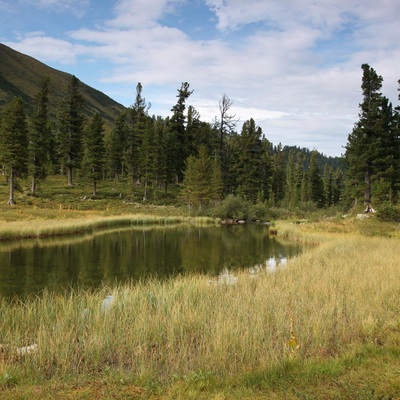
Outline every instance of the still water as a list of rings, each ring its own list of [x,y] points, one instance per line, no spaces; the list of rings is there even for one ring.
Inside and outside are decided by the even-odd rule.
[[[72,287],[95,288],[103,285],[154,277],[161,278],[174,276],[178,274],[205,273],[216,275],[226,269],[248,268],[260,264],[276,265],[297,254],[302,250],[298,244],[284,244],[275,238],[269,236],[265,226],[231,226],[211,227],[175,226],[173,227],[154,227],[121,229],[65,238],[26,240],[20,242],[0,243],[0,296],[10,298],[23,297],[29,294],[37,294],[44,290],[57,291]]]

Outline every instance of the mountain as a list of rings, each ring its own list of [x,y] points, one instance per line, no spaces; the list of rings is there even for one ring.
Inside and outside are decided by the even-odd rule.
[[[34,99],[41,87],[41,82],[44,77],[50,77],[50,100],[49,111],[52,116],[56,115],[58,105],[65,93],[68,85],[71,81],[71,75],[52,68],[31,57],[18,52],[0,43],[0,110],[15,96],[20,96],[25,104],[27,115],[30,115],[34,104]],[[84,114],[90,117],[97,111],[101,114],[105,122],[106,129],[111,127],[114,119],[118,112],[126,108],[103,93],[81,82],[80,83],[80,91],[84,98]]]

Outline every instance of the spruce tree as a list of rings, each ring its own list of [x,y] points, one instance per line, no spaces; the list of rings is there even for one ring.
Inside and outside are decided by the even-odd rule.
[[[382,116],[381,111],[383,98],[380,90],[382,86],[383,78],[376,73],[376,71],[367,64],[362,64],[363,73],[362,82],[363,101],[360,105],[359,121],[355,125],[352,132],[348,137],[348,141],[346,147],[346,157],[349,189],[355,199],[363,195],[364,199],[364,205],[367,211],[371,207],[372,185],[373,174],[377,172],[373,165],[379,158],[379,154],[381,150],[382,126]]]
[[[120,175],[122,175],[124,168],[124,160],[123,156],[127,135],[127,131],[128,129],[126,121],[126,112],[120,112],[116,117],[114,121],[114,125],[109,137],[107,150],[108,150],[107,158],[108,162],[108,168],[114,181],[114,185],[119,179]]]
[[[28,169],[28,131],[22,99],[16,96],[6,107],[1,119],[0,140],[0,160],[8,176],[9,188],[9,196],[8,205],[15,205],[14,190],[17,184],[17,178],[26,176]]]
[[[217,188],[212,188],[213,178],[213,163],[209,155],[205,146],[200,146],[198,156],[190,155],[186,161],[186,167],[184,173],[184,177],[180,193],[180,197],[184,199],[188,204],[189,210],[194,206],[198,207],[199,211],[203,210],[206,205],[217,195]]]
[[[132,194],[135,195],[135,186],[140,180],[140,148],[145,132],[148,115],[148,110],[151,105],[147,105],[145,100],[142,96],[142,90],[143,88],[140,82],[136,85],[136,94],[135,101],[128,111],[128,129],[125,144],[124,161],[128,169],[128,172],[131,178],[132,190]]]
[[[60,148],[60,152],[62,159],[62,163],[67,172],[67,180],[68,186],[72,186],[73,182],[73,170],[79,167],[83,153],[83,126],[84,122],[83,107],[83,98],[79,90],[79,80],[74,76],[72,76],[71,81],[68,87],[66,95],[60,105],[58,121],[58,140]]]
[[[264,187],[263,176],[264,163],[263,156],[264,151],[262,141],[262,131],[260,127],[256,127],[255,120],[251,119],[244,122],[242,129],[241,134],[237,139],[238,144],[236,165],[237,181],[238,186],[237,191],[240,196],[247,200],[254,202],[259,198],[259,193],[263,191]]]
[[[144,192],[143,193],[143,201],[147,201],[148,191],[149,185],[154,183],[156,179],[156,174],[157,150],[157,146],[155,126],[155,122],[152,118],[148,117],[146,120],[146,125],[144,130],[142,139],[140,144],[139,153],[139,162],[140,174],[143,185]]]
[[[174,165],[174,172],[178,183],[182,181],[183,176],[183,172],[185,168],[185,161],[190,154],[191,156],[190,148],[191,144],[187,134],[185,125],[186,119],[185,111],[186,107],[186,101],[193,92],[193,90],[189,90],[190,86],[188,82],[183,82],[180,89],[178,89],[178,100],[171,110],[173,113],[170,120],[170,140],[169,144],[170,158]]]
[[[47,165],[50,159],[49,154],[50,150],[51,134],[52,134],[48,115],[49,91],[50,78],[44,78],[41,88],[35,99],[34,113],[31,122],[29,134],[29,171],[32,178],[31,189],[32,195],[35,195],[37,183],[41,180],[45,179],[47,175]]]
[[[84,170],[86,171],[87,176],[92,183],[93,187],[93,196],[97,196],[97,182],[102,179],[104,170],[105,160],[104,130],[103,124],[103,120],[100,114],[96,113],[93,117],[86,131],[85,140]]]
[[[272,166],[272,197],[273,203],[279,204],[283,200],[285,196],[285,182],[286,170],[285,155],[283,151],[281,143],[279,144],[273,153]]]
[[[154,122],[155,138],[157,146],[156,155],[156,167],[155,176],[157,188],[164,188],[166,193],[168,186],[168,178],[169,176],[168,171],[170,170],[168,166],[168,118],[164,120],[162,117],[158,116]]]
[[[311,153],[309,169],[308,174],[308,183],[309,199],[316,204],[319,208],[323,207],[325,202],[324,193],[324,187],[322,177],[318,165],[317,161],[318,153],[315,149]]]

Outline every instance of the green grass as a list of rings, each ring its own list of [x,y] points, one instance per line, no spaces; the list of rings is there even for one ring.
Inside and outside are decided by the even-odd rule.
[[[52,176],[42,183],[37,196],[29,195],[29,182],[22,182],[22,191],[16,196],[17,206],[7,206],[8,194],[8,186],[4,183],[0,185],[0,240],[12,240],[24,238],[35,238],[68,235],[116,227],[159,224],[158,225],[181,223],[190,223],[203,224],[216,223],[214,218],[190,217],[185,209],[166,204],[171,201],[171,196],[162,192],[158,193],[158,205],[147,203],[139,200],[143,196],[138,189],[133,197],[129,183],[105,181],[99,184],[99,194],[95,198],[90,195],[90,185],[86,182],[80,182],[71,187],[66,186],[65,177],[59,176]]]
[[[224,285],[203,276],[182,277],[164,282],[153,281],[130,285],[107,287],[94,292],[79,291],[57,295],[47,293],[22,302],[0,302],[1,325],[0,334],[3,351],[0,363],[0,398],[22,398],[39,399],[57,397],[75,399],[109,398],[190,399],[400,399],[400,284],[398,264],[400,248],[396,239],[366,236],[352,232],[348,224],[323,229],[316,224],[294,226],[293,237],[312,237],[322,235],[321,230],[326,230],[325,240],[317,247],[289,261],[286,267],[273,273],[264,271],[256,279],[245,273],[239,273],[236,285]],[[39,351],[22,357],[16,356],[16,349],[36,343]],[[107,313],[101,313],[101,302],[109,293],[116,299]],[[278,232],[285,227],[278,225]]]

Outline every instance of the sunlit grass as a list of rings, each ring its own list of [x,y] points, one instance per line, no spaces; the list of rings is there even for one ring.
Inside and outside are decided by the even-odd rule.
[[[203,224],[216,224],[215,219],[203,217],[201,218],[194,218],[179,216],[174,217],[170,216],[166,216],[133,214],[134,215],[110,216],[89,216],[85,217],[68,219],[32,220],[22,221],[4,222],[0,224],[0,240],[12,240],[24,238],[36,238],[69,235],[77,233],[90,232],[100,229],[110,229],[115,227],[157,225],[168,225],[180,223]]]
[[[65,295],[44,294],[21,303],[1,301],[0,312],[2,316],[0,336],[5,352],[2,371],[20,382],[41,382],[47,379],[63,380],[102,374],[134,378],[136,384],[147,382],[179,390],[205,385],[205,390],[212,390],[214,381],[243,378],[254,379],[266,390],[271,387],[263,380],[271,371],[290,365],[305,368],[303,363],[325,363],[323,376],[337,375],[347,369],[345,360],[339,369],[334,360],[365,346],[378,349],[397,347],[400,343],[400,271],[398,267],[400,247],[395,239],[363,236],[359,234],[340,234],[336,232],[319,246],[289,261],[286,266],[272,273],[264,270],[255,278],[246,273],[238,274],[236,284],[227,285],[203,276],[181,277],[164,282],[154,281],[104,288],[95,292],[73,291]],[[39,351],[24,357],[15,357],[16,349],[36,343]],[[114,300],[110,308],[102,313],[102,301],[110,294]],[[279,377],[281,384],[286,381],[284,374]],[[386,389],[390,391],[393,385],[388,384]]]

